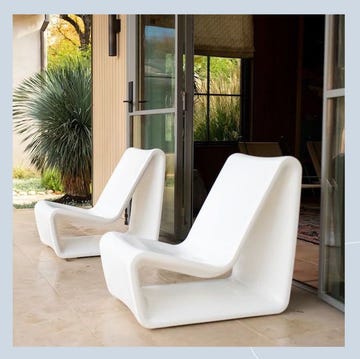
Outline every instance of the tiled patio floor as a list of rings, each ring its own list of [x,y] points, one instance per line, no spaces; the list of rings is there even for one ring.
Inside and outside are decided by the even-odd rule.
[[[57,258],[52,250],[39,242],[32,209],[15,209],[14,214],[14,247],[13,258],[14,262],[13,293],[14,308],[13,319],[13,345],[18,346],[344,346],[344,314],[323,302],[314,295],[297,287],[293,287],[290,304],[287,310],[279,315],[218,322],[152,330],[145,329],[140,326],[126,306],[109,294],[106,287],[99,257],[65,260]],[[166,271],[143,272],[145,279],[160,282],[168,282],[185,278]],[[65,230],[72,229],[68,225]],[[81,232],[87,231],[82,227]]]
[[[295,260],[294,273],[293,278],[298,281],[313,287],[314,288],[318,288],[318,281],[319,277],[318,273],[319,257],[319,245],[303,241],[304,240],[297,240],[296,256]]]

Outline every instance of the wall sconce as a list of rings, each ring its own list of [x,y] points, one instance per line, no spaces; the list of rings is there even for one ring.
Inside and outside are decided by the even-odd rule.
[[[121,30],[121,20],[117,19],[116,15],[108,15],[108,31],[109,39],[108,37],[109,45],[109,56],[117,56],[117,35]]]

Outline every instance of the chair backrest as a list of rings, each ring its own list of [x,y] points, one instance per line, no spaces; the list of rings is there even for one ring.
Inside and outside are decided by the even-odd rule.
[[[165,154],[159,149],[146,150],[134,148],[128,148],[123,154],[97,201],[93,209],[96,214],[108,218],[114,219],[120,216],[130,201],[143,177],[149,172],[149,168],[152,168],[155,162],[158,162],[157,173],[153,173],[157,178],[158,187],[156,192],[162,202],[162,195],[164,178],[165,164]],[[150,192],[154,189],[148,188]],[[146,185],[143,180],[143,186]],[[150,185],[150,181],[146,184]]]
[[[297,225],[298,212],[296,212],[299,202],[301,186],[301,165],[295,158],[286,156],[269,158],[251,156],[242,154],[233,154],[227,159],[197,217],[186,239],[181,245],[189,247],[199,260],[221,267],[230,267],[235,263],[241,247],[244,243],[253,226],[262,226],[257,221],[263,207],[267,205],[267,212],[271,214],[273,207],[282,206],[282,210],[294,213],[281,213],[284,220],[289,222],[289,216],[293,215],[290,220],[293,221],[292,231]],[[277,196],[269,196],[274,188]]]

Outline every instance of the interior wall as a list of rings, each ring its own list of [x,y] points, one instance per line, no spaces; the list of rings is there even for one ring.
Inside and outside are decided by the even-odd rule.
[[[299,48],[298,44],[299,16],[293,15],[256,15],[254,19],[254,44],[255,50],[254,61],[253,96],[253,116],[251,132],[251,141],[279,141],[283,137],[291,154],[295,154],[296,132],[297,102],[298,68]]]
[[[126,147],[126,104],[122,102],[126,97],[126,15],[118,16],[121,20],[121,32],[117,35],[118,55],[111,57],[108,54],[108,15],[93,15],[93,31],[92,35],[93,47],[92,55],[93,59],[92,69],[93,73],[93,203],[95,203],[119,160]]]
[[[303,17],[303,54],[301,74],[301,110],[300,115],[302,120],[301,125],[300,144],[303,150],[307,141],[321,141],[322,137],[323,94],[324,72],[324,52],[325,30],[325,15],[308,15]]]

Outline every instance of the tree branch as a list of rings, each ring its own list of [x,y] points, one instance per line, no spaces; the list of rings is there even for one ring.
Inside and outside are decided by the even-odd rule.
[[[78,46],[78,44],[77,44],[63,32],[63,30],[59,27],[58,29],[59,33],[63,36],[65,40],[70,41],[73,45]]]
[[[74,27],[76,31],[79,35],[83,33],[82,32],[78,23],[66,14],[60,14],[60,18],[68,22]]]
[[[90,44],[92,16],[93,15],[83,14],[75,14],[76,17],[81,19],[83,23],[83,26],[84,30],[82,31],[80,26],[78,22],[67,14],[60,14],[59,17],[60,18],[65,21],[72,25],[76,32],[79,38],[80,44],[80,50],[86,49],[89,44]]]

